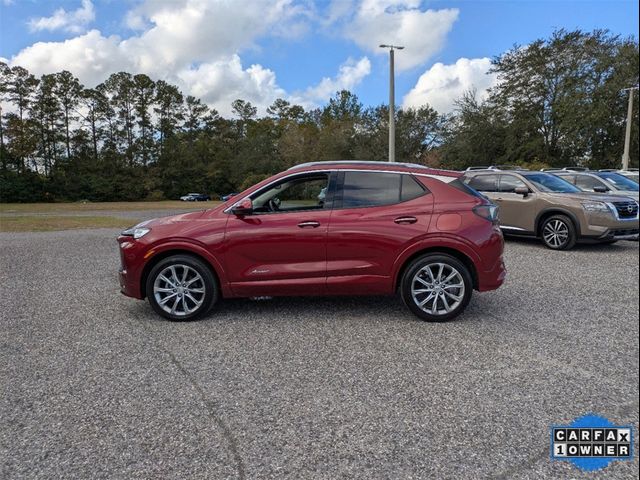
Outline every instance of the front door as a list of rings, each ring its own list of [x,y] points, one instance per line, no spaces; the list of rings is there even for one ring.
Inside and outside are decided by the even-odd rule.
[[[524,181],[513,175],[503,174],[499,175],[498,192],[494,195],[494,200],[499,207],[499,214],[500,226],[507,231],[528,233],[535,232],[535,215],[531,213],[535,208],[536,194],[530,191],[528,195],[515,193],[516,188],[528,188]]]
[[[326,202],[331,174],[327,172],[315,172],[298,175],[292,175],[258,191],[251,196],[254,211],[251,215],[238,216],[231,214],[226,226],[224,260],[232,290],[238,296],[285,295],[311,295],[325,293],[326,271],[326,239],[331,209],[330,202]]]

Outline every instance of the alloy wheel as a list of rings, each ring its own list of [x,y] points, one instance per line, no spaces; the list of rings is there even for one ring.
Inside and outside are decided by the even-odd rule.
[[[153,286],[153,294],[158,305],[163,310],[171,315],[183,317],[191,314],[200,308],[204,301],[206,292],[204,280],[200,274],[192,267],[184,264],[173,264],[163,269],[156,277]]]
[[[548,222],[545,226],[543,232],[543,238],[547,244],[555,248],[560,248],[569,240],[569,228],[562,220],[555,219]]]
[[[463,278],[461,274],[456,268],[451,265],[443,263],[430,263],[421,268],[414,276],[411,282],[411,293],[414,303],[423,311],[431,315],[445,315],[455,310],[463,301],[465,294],[465,286]]]

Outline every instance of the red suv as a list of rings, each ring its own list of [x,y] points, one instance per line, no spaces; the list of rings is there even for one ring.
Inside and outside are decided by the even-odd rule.
[[[412,164],[348,161],[344,162],[322,162],[299,165],[259,183],[214,209],[146,221],[123,232],[118,239],[121,255],[120,283],[124,294],[139,299],[147,297],[156,313],[172,320],[192,319],[208,312],[220,298],[271,296],[351,295],[389,295],[399,291],[408,308],[423,320],[440,321],[450,319],[461,313],[469,302],[473,290],[486,291],[498,288],[504,281],[503,238],[496,220],[496,206],[459,180],[459,173],[430,169]]]

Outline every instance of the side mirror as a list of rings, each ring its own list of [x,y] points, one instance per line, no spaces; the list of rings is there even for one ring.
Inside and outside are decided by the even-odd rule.
[[[526,197],[529,195],[530,191],[528,187],[516,187],[513,191],[517,194],[524,195],[522,196]]]
[[[238,216],[242,216],[251,215],[253,212],[253,206],[251,198],[245,198],[232,206],[231,211],[234,215]]]
[[[603,186],[595,186],[593,189],[594,192],[599,193],[605,193],[609,191],[609,190],[607,187]]]

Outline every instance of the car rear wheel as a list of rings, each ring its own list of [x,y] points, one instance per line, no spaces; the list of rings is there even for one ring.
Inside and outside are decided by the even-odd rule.
[[[150,304],[157,313],[170,320],[179,321],[192,320],[201,316],[210,310],[217,301],[219,296],[219,289],[215,278],[210,268],[200,260],[188,255],[175,255],[165,258],[153,267],[148,276],[146,283],[146,293]]]
[[[545,220],[542,225],[541,234],[542,240],[548,248],[556,250],[564,250],[574,248],[577,239],[576,235],[576,231],[572,221],[567,216],[561,215],[554,215]]]
[[[473,286],[470,272],[464,264],[452,256],[444,254],[428,254],[414,260],[405,271],[401,283],[401,295],[404,302],[415,315],[424,320],[431,322],[437,322],[446,321],[454,318],[464,311],[470,300],[472,294]]]

